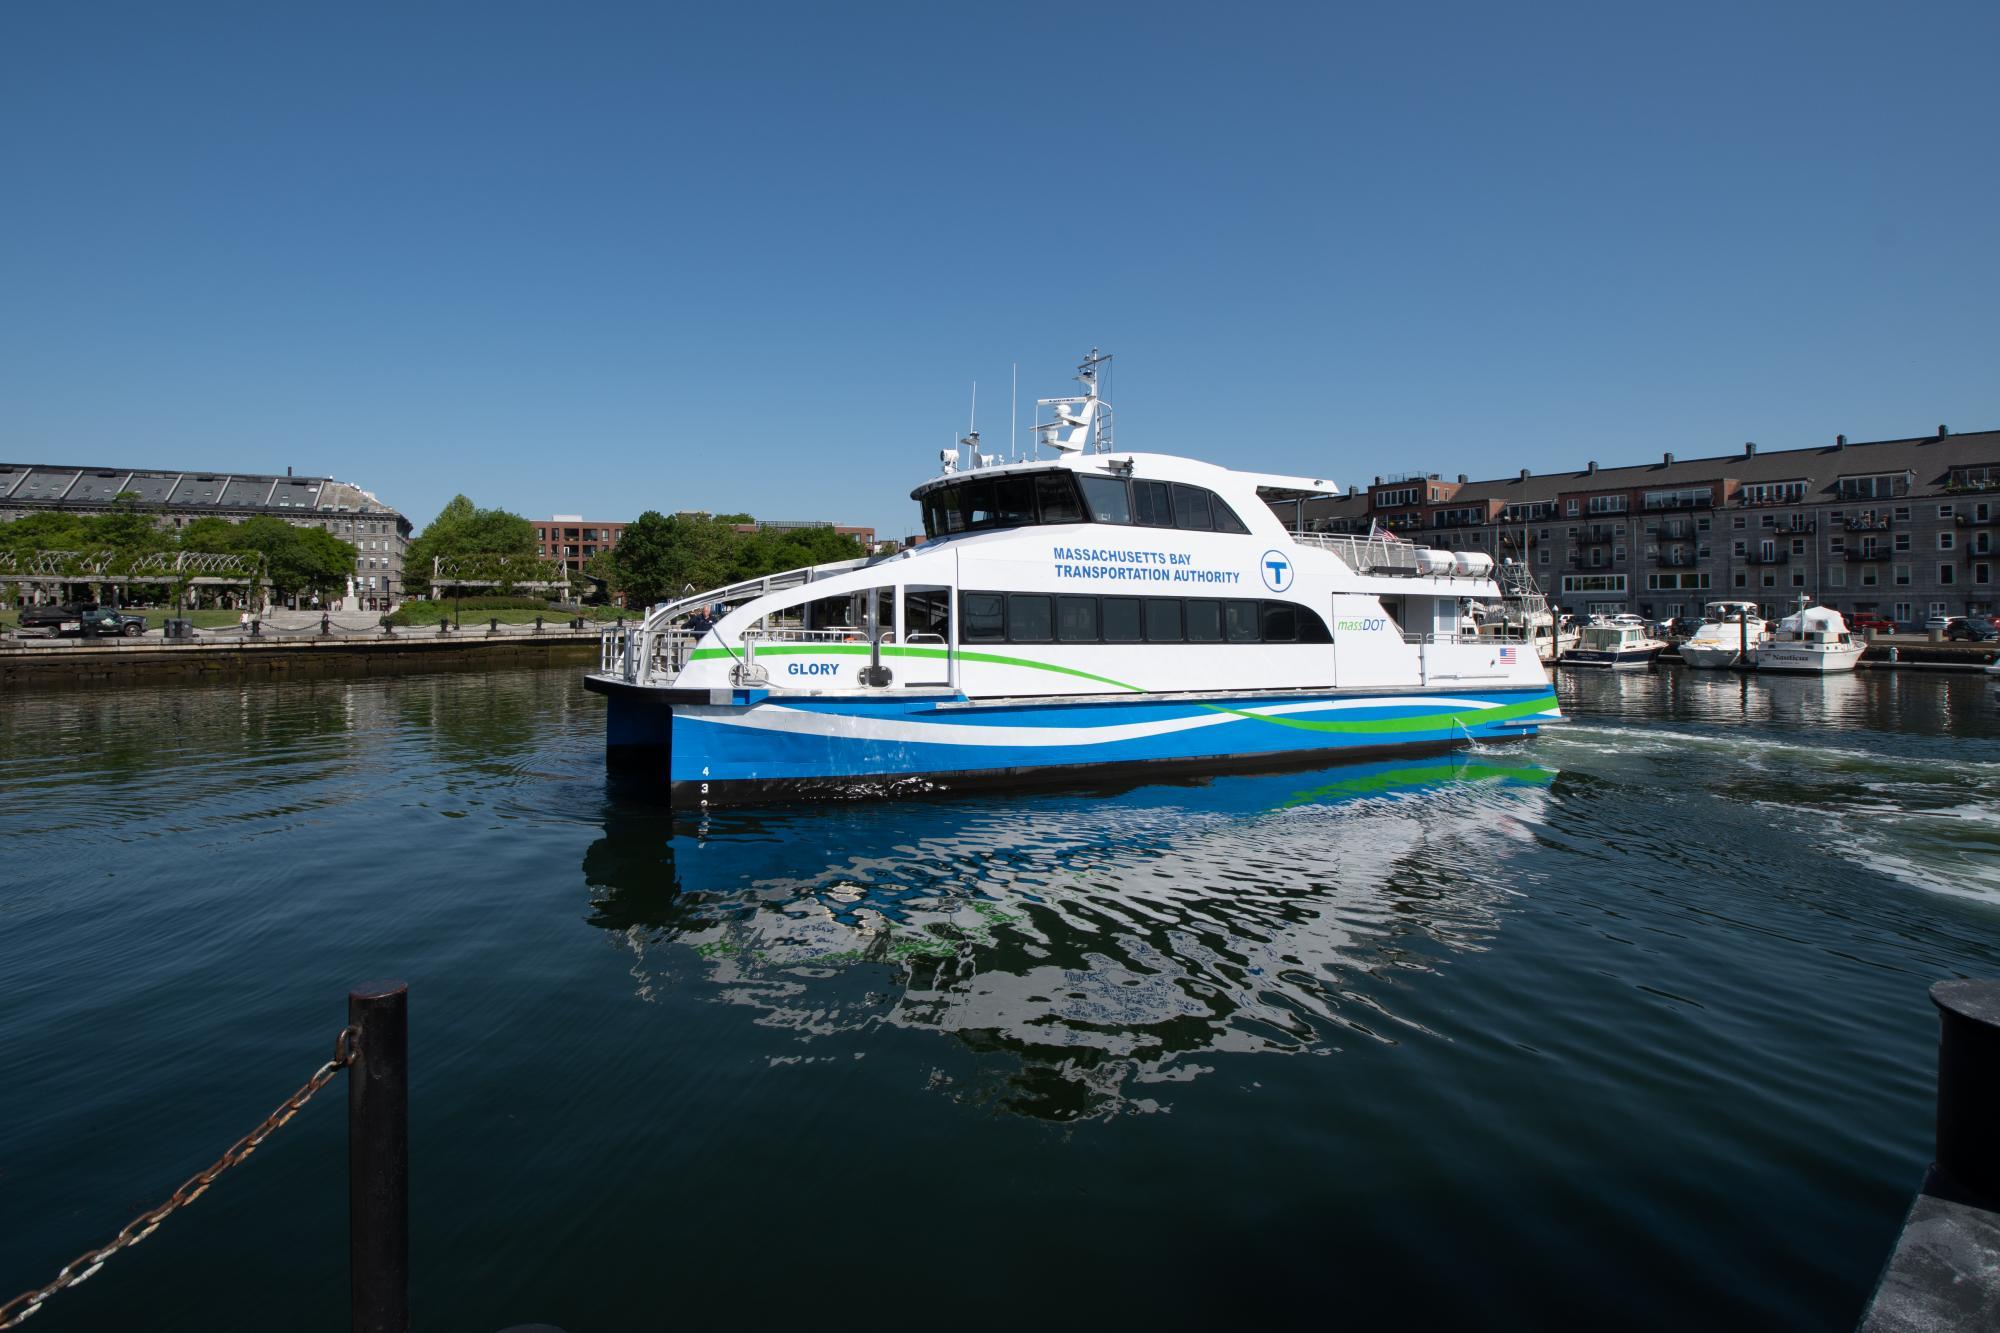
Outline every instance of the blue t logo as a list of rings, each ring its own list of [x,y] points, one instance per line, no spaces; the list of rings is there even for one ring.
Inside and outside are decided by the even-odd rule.
[[[1272,549],[1264,554],[1260,571],[1264,584],[1273,591],[1283,592],[1290,586],[1293,576],[1292,564],[1285,555]]]

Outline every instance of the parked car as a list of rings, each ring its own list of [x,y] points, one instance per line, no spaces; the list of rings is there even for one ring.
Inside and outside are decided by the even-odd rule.
[[[1877,613],[1856,613],[1846,618],[1851,630],[1857,632],[1874,631],[1882,633],[1894,633],[1898,629],[1895,622]]]
[[[1946,639],[1957,641],[1984,642],[2000,640],[2000,628],[1991,617],[1974,615],[1956,619],[1946,631]]]
[[[40,629],[55,632],[79,632],[83,616],[98,609],[96,602],[73,602],[61,604],[51,604],[24,608],[20,616],[20,627],[24,629]]]
[[[86,636],[101,635],[120,635],[133,638],[143,634],[147,626],[147,617],[128,614],[116,608],[98,606],[82,614],[79,623],[79,633]]]
[[[1933,615],[1926,620],[1923,627],[1925,631],[1948,630],[1955,618],[1942,615]]]

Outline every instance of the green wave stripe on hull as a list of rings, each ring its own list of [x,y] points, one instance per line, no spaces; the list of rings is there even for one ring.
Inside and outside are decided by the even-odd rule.
[[[1443,710],[1412,716],[1344,721],[1316,720],[1264,714],[1203,703],[1198,706],[1209,711],[1301,730],[1338,734],[1385,734],[1472,721],[1491,723],[1540,714],[1554,706],[1554,692],[1550,690],[1515,703],[1481,708]],[[998,654],[960,650],[959,660],[1045,671],[1096,682],[1133,693],[1149,693],[1143,687],[1056,664]],[[759,648],[756,656],[823,655],[870,656],[868,644],[799,644]],[[949,659],[949,649],[908,646],[882,645],[881,656],[926,659]],[[729,649],[696,649],[689,660],[717,660],[736,656]]]

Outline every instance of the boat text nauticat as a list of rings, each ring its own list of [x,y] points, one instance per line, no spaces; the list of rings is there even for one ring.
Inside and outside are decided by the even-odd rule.
[[[941,455],[942,471],[911,492],[922,508],[925,541],[897,552],[766,576],[654,606],[639,626],[609,630],[587,688],[607,696],[607,753],[668,780],[674,805],[709,806],[803,795],[866,795],[1137,772],[1201,773],[1526,738],[1561,714],[1534,643],[1501,627],[1468,628],[1467,608],[1504,599],[1484,553],[1435,551],[1396,539],[1303,532],[1303,501],[1339,492],[1331,480],[1244,471],[1176,456],[1118,451],[1098,375],[1109,358],[1093,353],[1080,366],[1081,395],[1040,400],[1025,457],[984,454],[976,430]]]

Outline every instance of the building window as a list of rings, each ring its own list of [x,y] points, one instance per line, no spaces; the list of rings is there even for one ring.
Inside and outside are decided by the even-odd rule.
[[[1732,582],[1734,587],[1739,589],[1747,587],[1747,575],[1745,571],[1738,570],[1733,573]]]
[[[1954,549],[1955,533],[1951,531],[1944,531],[1939,533],[1937,537],[1939,551],[1948,551]]]
[[[1991,583],[1991,564],[1979,563],[1973,566],[1973,580],[1975,584],[1985,585]]]
[[[1907,564],[1895,564],[1893,568],[1893,581],[1898,586],[1909,586],[1911,582],[1911,566]]]
[[[1865,587],[1876,587],[1879,582],[1877,567],[1870,565],[1862,567],[1860,584]]]
[[[1621,545],[1614,547],[1614,553],[1613,558],[1614,562],[1624,562],[1626,559],[1626,548]]]
[[[1805,574],[1801,571],[1793,571],[1791,578],[1791,585],[1795,588],[1803,588],[1805,585]]]
[[[1845,565],[1837,564],[1826,569],[1826,582],[1831,587],[1845,587]]]
[[[1911,550],[1911,538],[1909,533],[1899,533],[1894,536],[1894,549],[1899,552],[1905,552]]]
[[[1904,506],[1896,506],[1893,511],[1894,517],[1897,521],[1908,521],[1910,517],[1910,507],[1906,505]]]
[[[1732,555],[1736,557],[1742,557],[1746,555],[1747,551],[1747,544],[1745,540],[1735,540],[1732,544]]]
[[[1776,586],[1775,579],[1775,572],[1771,571],[1766,571],[1761,574],[1761,586],[1764,588],[1772,588]]]
[[[1579,501],[1575,499],[1569,499],[1566,503],[1566,516],[1571,517],[1576,517],[1579,513]]]
[[[1894,607],[1893,618],[1899,622],[1908,622],[1913,619],[1911,608],[1912,604],[1907,602],[1895,602]]]
[[[1941,585],[1951,585],[1955,583],[1955,566],[1948,563],[1940,563],[1938,567],[1937,582]]]
[[[1938,507],[1938,517],[1941,519],[1953,517],[1953,505],[1949,503],[1941,503]]]
[[[1624,594],[1627,590],[1627,580],[1625,574],[1606,574],[1602,575],[1564,575],[1562,579],[1562,590],[1564,594],[1581,593],[1611,593]]]
[[[1805,552],[1805,542],[1803,538],[1794,538],[1792,542],[1791,551],[1793,555],[1803,555]]]
[[[1545,548],[1538,550],[1538,563],[1546,565],[1550,562],[1550,552]]]

